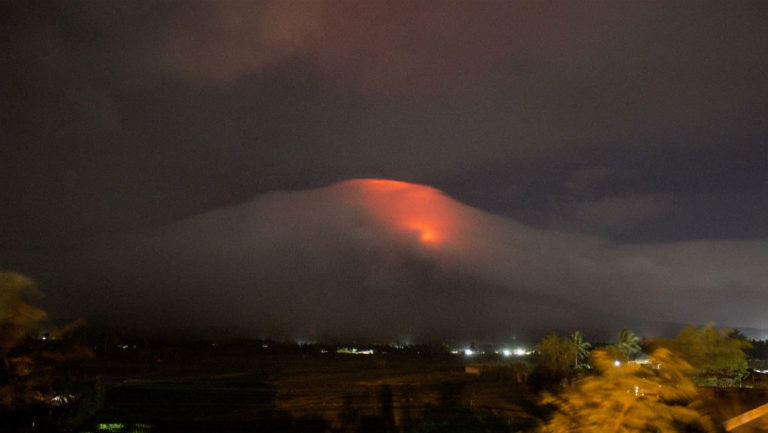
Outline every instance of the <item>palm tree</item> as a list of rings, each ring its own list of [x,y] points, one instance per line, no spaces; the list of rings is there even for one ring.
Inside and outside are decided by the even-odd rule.
[[[635,333],[630,330],[625,328],[620,331],[618,342],[616,346],[619,349],[623,352],[626,359],[628,359],[641,350],[639,343],[640,339]]]
[[[576,349],[575,366],[578,367],[580,361],[588,358],[589,354],[589,349],[591,348],[591,344],[583,340],[583,336],[580,331],[576,330],[571,336],[571,339]]]

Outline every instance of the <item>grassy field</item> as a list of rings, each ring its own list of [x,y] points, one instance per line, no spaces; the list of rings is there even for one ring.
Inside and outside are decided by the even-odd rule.
[[[430,355],[408,354],[353,355],[330,353],[283,353],[251,348],[213,348],[175,351],[168,359],[138,361],[130,358],[101,365],[113,384],[107,395],[105,407],[98,415],[92,430],[111,431],[141,431],[151,425],[154,431],[175,431],[182,427],[188,431],[374,431],[378,428],[404,431],[418,424],[426,412],[448,407],[464,407],[496,416],[504,422],[530,419],[531,394],[527,387],[507,378],[469,375],[464,372],[466,361],[463,357],[448,354]]]

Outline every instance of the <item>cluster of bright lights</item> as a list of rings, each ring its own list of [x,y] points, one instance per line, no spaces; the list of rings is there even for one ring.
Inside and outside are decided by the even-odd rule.
[[[515,348],[514,350],[508,349],[504,349],[500,352],[495,352],[501,354],[505,357],[518,356],[526,356],[531,354],[532,352],[527,350],[523,348]]]
[[[337,350],[337,353],[344,354],[365,355],[373,355],[374,351],[371,349],[363,350],[359,350],[356,348],[350,348],[344,347]]]
[[[531,355],[533,352],[524,348],[518,347],[519,348],[511,349],[507,348],[499,350],[494,351],[495,354],[504,356],[505,357],[510,357],[515,356],[519,357]],[[464,348],[458,349],[451,350],[451,354],[462,354],[467,357],[476,355],[481,354],[485,354],[485,352],[478,351],[471,348]]]
[[[466,356],[472,356],[480,352],[478,352],[470,348],[463,348],[465,349],[456,350],[452,350],[451,353],[454,354],[460,354],[460,353]]]

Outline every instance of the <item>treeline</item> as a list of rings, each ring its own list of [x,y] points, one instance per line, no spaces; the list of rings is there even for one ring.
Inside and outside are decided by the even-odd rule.
[[[650,363],[649,355],[662,348],[674,353],[690,365],[692,369],[690,375],[696,384],[702,386],[720,386],[725,387],[740,386],[750,372],[750,362],[755,365],[759,364],[761,352],[766,346],[766,342],[750,341],[738,331],[728,328],[716,329],[713,323],[702,326],[690,326],[683,329],[673,338],[641,338],[629,329],[622,329],[613,344],[598,345],[594,348],[578,330],[569,336],[559,336],[553,333],[541,340],[535,348],[537,358],[536,367],[556,378],[566,378],[574,373],[588,371],[592,368],[591,353],[597,351],[604,354],[618,365],[625,363],[645,364]]]

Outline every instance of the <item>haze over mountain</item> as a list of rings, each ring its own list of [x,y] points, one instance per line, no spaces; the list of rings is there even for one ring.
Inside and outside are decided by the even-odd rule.
[[[597,235],[537,228],[467,206],[428,186],[380,179],[356,179],[317,189],[263,194],[243,204],[212,211],[159,228],[117,238],[72,254],[59,264],[57,282],[69,290],[55,290],[49,302],[61,314],[111,314],[134,326],[186,327],[191,326],[231,326],[251,336],[311,339],[334,337],[403,341],[529,339],[547,331],[583,329],[599,338],[611,335],[621,327],[638,327],[638,334],[666,332],[665,323],[716,323],[745,328],[767,328],[768,241],[700,241],[663,243],[617,244]]]
[[[651,2],[340,0],[204,0],[124,2],[49,0],[0,3],[0,269],[20,272],[41,283],[51,313],[69,317],[96,312],[109,321],[168,326],[235,324],[254,334],[317,335],[343,333],[405,337],[456,335],[509,337],[525,328],[536,330],[633,327],[637,333],[651,332],[664,320],[765,328],[768,208],[768,2]],[[364,178],[394,179],[435,187],[446,194],[388,183],[343,183]]]

